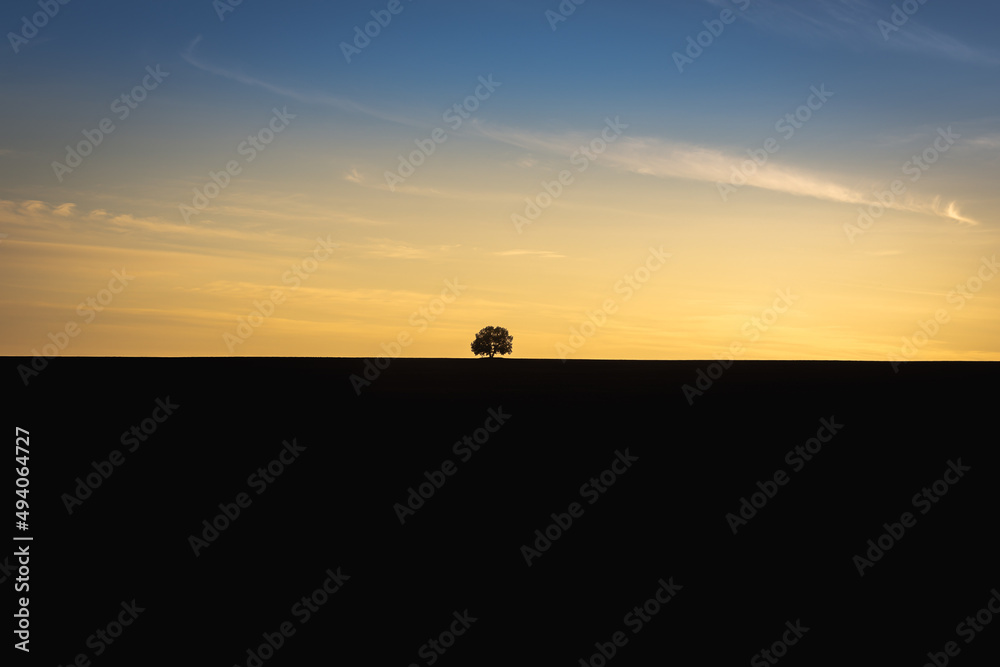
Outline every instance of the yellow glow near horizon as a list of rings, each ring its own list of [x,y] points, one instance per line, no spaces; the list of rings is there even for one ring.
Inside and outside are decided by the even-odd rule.
[[[927,322],[943,309],[949,318],[912,357],[916,360],[1000,358],[997,282],[984,281],[966,298],[956,297],[955,287],[986,275],[982,247],[995,233],[955,228],[916,213],[892,213],[851,245],[842,228],[853,212],[845,205],[748,190],[741,208],[704,204],[704,191],[684,197],[685,184],[664,185],[654,198],[641,176],[617,176],[609,183],[592,182],[549,208],[520,236],[508,222],[518,203],[499,195],[479,201],[456,200],[448,195],[401,196],[405,215],[395,203],[367,203],[368,190],[362,187],[333,214],[302,199],[280,210],[253,202],[253,192],[231,194],[231,201],[245,195],[258,223],[248,225],[242,211],[223,202],[196,224],[133,215],[123,210],[89,210],[63,202],[4,201],[0,207],[0,223],[9,235],[0,246],[6,291],[2,354],[31,356],[73,321],[81,328],[60,354],[91,356],[384,356],[401,334],[413,341],[400,350],[407,357],[469,357],[473,334],[488,323],[506,327],[514,337],[514,358],[707,359],[726,354],[739,341],[742,359],[886,359]],[[136,277],[88,322],[78,307],[104,290],[116,269]],[[671,256],[655,270],[646,269],[653,248]],[[317,238],[337,245],[316,261]],[[775,303],[782,290],[794,297],[790,307]]]

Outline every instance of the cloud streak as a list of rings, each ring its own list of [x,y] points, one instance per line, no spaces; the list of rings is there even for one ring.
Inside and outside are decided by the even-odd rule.
[[[209,63],[200,57],[196,52],[203,37],[199,34],[184,51],[179,54],[186,62],[199,69],[244,84],[254,86],[305,104],[313,104],[330,107],[349,113],[366,115],[375,118],[407,126],[423,127],[424,124],[394,114],[390,114],[365,106],[346,98],[325,93],[303,92],[270,83],[266,81]]]
[[[747,160],[746,156],[714,148],[647,137],[622,137],[598,158],[601,164],[623,171],[660,178],[683,179],[713,183],[718,187],[729,183],[734,171]],[[786,166],[769,161],[746,176],[746,185],[771,191],[841,203],[867,205],[879,203],[874,196],[841,182],[842,178],[836,178],[796,167]],[[475,123],[483,135],[527,150],[544,151],[570,156],[589,141],[590,137],[581,133],[558,135],[535,134],[516,129],[508,129]],[[939,195],[925,200],[908,193],[906,197],[898,198],[888,207],[896,210],[930,215],[968,224],[979,224],[962,214],[957,201],[943,201]]]
[[[515,250],[500,251],[492,253],[498,256],[531,256],[548,259],[561,258],[565,258],[565,255],[556,253],[552,251],[540,250],[514,249]]]
[[[989,149],[1000,149],[1000,134],[994,134],[992,135],[986,135],[978,137],[969,141],[969,144],[977,147]]]

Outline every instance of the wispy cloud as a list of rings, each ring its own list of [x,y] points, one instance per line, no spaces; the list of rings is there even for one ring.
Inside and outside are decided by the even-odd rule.
[[[895,256],[905,254],[903,250],[895,249],[885,249],[881,250],[861,250],[860,252],[867,255],[872,256],[878,257]]]
[[[347,112],[362,114],[395,123],[410,126],[423,127],[424,124],[398,115],[387,113],[365,106],[347,98],[337,96],[326,93],[298,91],[219,66],[208,62],[196,53],[198,47],[203,38],[199,34],[184,51],[180,52],[181,57],[187,62],[198,69],[245,84],[254,86],[305,104],[313,104],[331,107]]]
[[[717,185],[729,183],[734,170],[746,160],[745,156],[720,149],[647,137],[622,137],[598,158],[601,164],[628,172],[662,178],[677,178],[709,182]],[[822,174],[770,161],[746,176],[746,185],[773,191],[842,203],[869,205],[877,202],[873,195],[845,184],[846,177]],[[550,152],[569,156],[590,139],[583,132],[558,135],[541,134],[475,123],[476,127],[487,137],[529,150]],[[969,224],[979,224],[962,214],[957,201],[945,201],[939,196],[925,199],[908,193],[906,197],[898,197],[890,207],[897,210],[927,214]]]
[[[117,245],[121,243],[132,246],[143,243],[179,247],[214,249],[227,248],[238,240],[244,248],[273,252],[295,247],[301,244],[301,238],[283,234],[278,231],[260,231],[218,226],[190,225],[153,216],[149,217],[137,216],[130,213],[111,213],[104,209],[80,211],[75,203],[68,202],[56,205],[37,200],[12,201],[0,199],[0,221],[17,232],[11,238],[19,241],[49,243],[66,241],[66,234],[72,234],[75,241]]]
[[[515,250],[500,251],[492,253],[498,256],[534,256],[547,259],[558,258],[564,258],[565,255],[556,253],[551,251],[539,250],[513,249]]]
[[[785,33],[806,41],[834,41],[859,51],[875,48],[919,53],[947,58],[963,62],[985,65],[1000,65],[1000,53],[992,49],[968,44],[957,38],[921,24],[919,13],[907,17],[906,22],[897,27],[892,20],[892,7],[886,4],[877,5],[867,0],[811,0],[807,2],[796,2],[792,0],[754,0],[746,11],[737,12],[738,16],[764,29]],[[719,7],[731,6],[727,0],[704,0]]]
[[[1000,134],[994,134],[990,135],[986,135],[971,139],[968,143],[977,147],[991,149],[1000,149]]]
[[[459,247],[459,244],[451,245],[419,246],[412,245],[389,238],[377,238],[369,237],[362,243],[357,244],[347,243],[341,244],[347,254],[358,252],[366,256],[390,259],[427,259],[438,258]]]

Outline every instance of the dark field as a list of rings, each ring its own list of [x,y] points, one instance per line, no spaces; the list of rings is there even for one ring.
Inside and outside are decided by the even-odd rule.
[[[1000,651],[1000,617],[973,630],[959,624],[986,607],[1000,581],[996,543],[998,511],[997,402],[1000,364],[987,363],[885,363],[835,362],[736,362],[690,403],[683,392],[711,362],[396,359],[357,394],[349,378],[364,373],[363,359],[157,359],[57,358],[25,386],[15,369],[30,360],[7,358],[6,426],[30,431],[30,529],[14,535],[31,535],[30,593],[15,593],[16,559],[0,573],[8,600],[29,594],[32,663],[69,666],[81,653],[94,664],[304,665],[347,664],[398,665],[568,665],[771,664],[760,650],[782,665],[923,665],[955,641],[955,666],[991,665]],[[898,531],[862,570],[856,563],[887,530]],[[93,636],[122,615],[130,623],[109,643]],[[303,604],[340,567],[342,588]],[[279,648],[254,658],[267,633]],[[142,610],[133,620],[122,608],[133,600]],[[674,590],[653,604],[662,580]]]

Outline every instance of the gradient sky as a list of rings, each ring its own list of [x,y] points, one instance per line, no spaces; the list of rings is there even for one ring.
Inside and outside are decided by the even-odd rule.
[[[30,356],[62,341],[62,355],[195,356],[377,356],[403,336],[402,357],[469,357],[473,334],[486,325],[505,326],[514,337],[515,358],[711,359],[743,344],[737,359],[887,359],[894,355],[914,360],[1000,360],[1000,284],[992,261],[1000,245],[1000,49],[997,45],[1000,6],[991,2],[929,0],[895,5],[876,0],[705,0],[671,3],[588,0],[563,17],[559,1],[241,2],[70,2],[45,18],[34,1],[5,2],[0,19],[6,37],[0,51],[0,281],[3,285],[0,354]],[[386,183],[418,141],[435,148],[403,182]],[[347,59],[343,48],[374,18],[392,19]],[[196,209],[195,193],[211,183],[210,172],[229,183]],[[538,196],[546,207],[527,225],[514,222]],[[262,132],[274,139],[254,153],[244,141]],[[68,171],[67,150],[81,145],[87,155]],[[456,127],[453,105],[479,106]],[[143,100],[130,109],[119,99],[137,87]],[[550,203],[542,183],[556,182],[567,179]],[[123,288],[111,280],[121,270],[133,277]],[[241,326],[257,308],[274,312]],[[875,213],[861,230],[859,209]],[[912,160],[928,152],[924,171]]]

